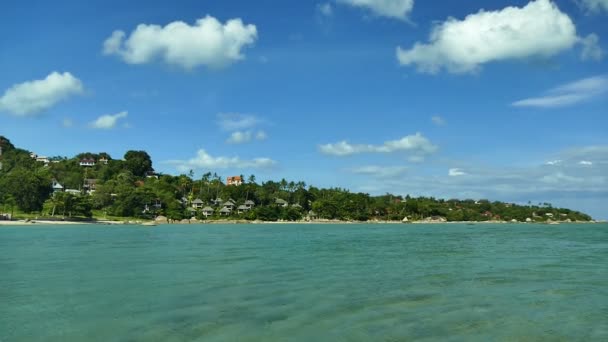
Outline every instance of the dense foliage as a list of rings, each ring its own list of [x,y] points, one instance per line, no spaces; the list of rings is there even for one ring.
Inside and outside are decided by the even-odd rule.
[[[254,175],[242,176],[243,184],[228,187],[216,173],[207,172],[199,179],[194,179],[193,172],[176,176],[154,174],[151,157],[144,151],[127,151],[122,160],[113,159],[106,153],[82,153],[73,158],[55,157],[39,162],[28,151],[14,147],[8,139],[0,136],[0,144],[2,148],[0,178],[0,211],[10,212],[16,209],[28,213],[38,213],[42,216],[83,217],[92,217],[95,211],[104,215],[123,217],[152,218],[163,215],[173,220],[195,217],[200,219],[235,218],[266,221],[312,219],[328,219],[361,221],[372,220],[402,220],[405,216],[414,221],[431,217],[444,218],[449,221],[526,220],[538,221],[555,220],[591,220],[589,216],[569,209],[553,208],[549,203],[520,205],[482,200],[447,200],[423,197],[415,198],[392,195],[373,196],[363,193],[353,193],[341,188],[321,189],[298,182],[284,180],[258,183]],[[220,208],[224,205],[214,200],[220,199],[224,202],[229,199],[235,203],[235,209],[223,217]],[[247,201],[253,201],[254,205],[250,210],[236,210]],[[96,165],[85,166],[80,165],[82,160],[94,160]],[[213,208],[206,218],[203,212],[203,206]],[[54,190],[52,184],[63,187]]]

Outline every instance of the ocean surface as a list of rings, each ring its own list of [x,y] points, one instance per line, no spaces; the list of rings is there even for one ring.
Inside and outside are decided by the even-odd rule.
[[[40,226],[0,227],[0,341],[389,341],[608,341],[608,225],[537,225],[487,224],[463,225],[300,225],[109,226]]]

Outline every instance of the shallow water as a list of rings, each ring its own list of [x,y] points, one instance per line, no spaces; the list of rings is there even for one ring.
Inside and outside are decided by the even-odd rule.
[[[0,341],[407,341],[411,340],[492,341],[546,340],[567,341],[608,341],[608,225],[475,225],[226,225],[138,227],[132,226],[66,226],[0,227]]]

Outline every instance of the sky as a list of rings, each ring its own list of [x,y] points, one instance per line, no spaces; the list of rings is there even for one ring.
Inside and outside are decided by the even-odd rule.
[[[365,193],[501,200],[520,204],[546,202],[587,212],[597,219],[608,219],[608,0],[512,0],[460,1],[380,0],[276,1],[272,0],[90,1],[57,1],[9,0],[3,1],[0,24],[0,132],[18,146],[44,156],[72,156],[81,152],[106,152],[119,160],[127,150],[145,150],[151,155],[156,171],[168,174],[217,172],[223,176],[255,174],[258,181],[288,179],[322,187],[338,187]]]

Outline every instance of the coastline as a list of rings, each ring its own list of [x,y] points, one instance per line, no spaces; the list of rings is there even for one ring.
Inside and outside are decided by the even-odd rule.
[[[324,224],[335,224],[339,225],[360,224],[380,224],[409,225],[466,224],[470,225],[483,224],[538,224],[555,225],[566,224],[597,224],[608,223],[608,221],[603,220],[593,221],[553,222],[521,222],[499,221],[412,221],[408,222],[396,221],[382,221],[378,220],[370,221],[350,221],[328,220],[294,221],[264,221],[256,220],[252,221],[242,220],[210,220],[206,221],[194,220],[185,220],[174,222],[134,221],[117,221],[107,220],[89,221],[61,220],[24,220],[0,221],[0,226],[43,226],[66,225],[139,225],[143,226],[172,225],[213,225],[222,224],[226,225],[259,224],[289,225]]]

